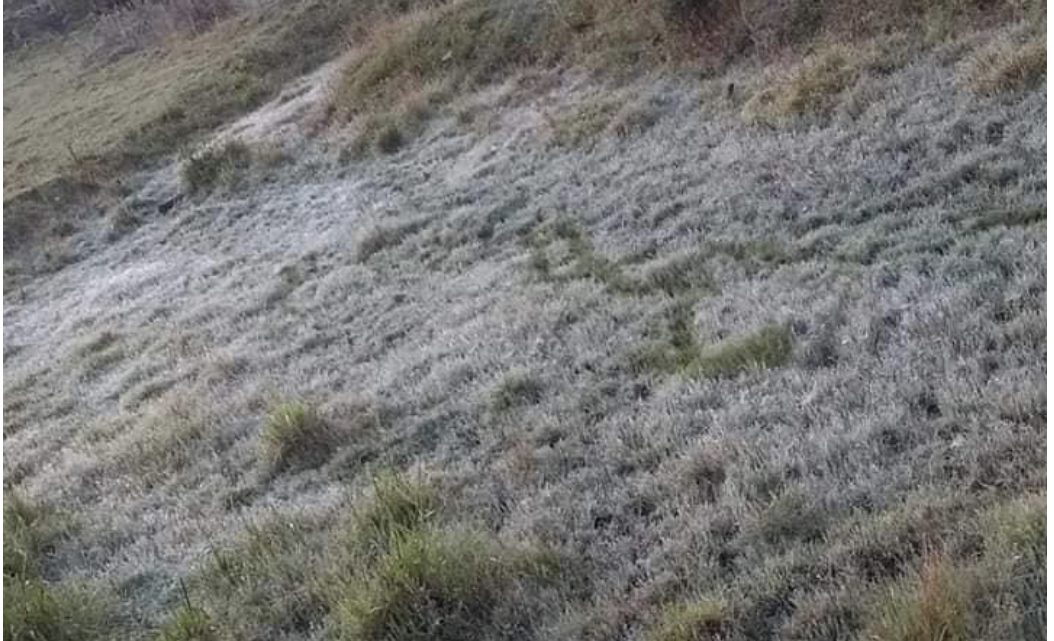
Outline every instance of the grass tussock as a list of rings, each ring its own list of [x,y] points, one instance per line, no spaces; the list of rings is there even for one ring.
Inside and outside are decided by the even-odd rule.
[[[416,219],[398,223],[384,223],[365,230],[355,249],[355,259],[362,264],[375,255],[387,250],[398,246],[406,239],[422,230],[428,224],[428,220]]]
[[[274,406],[268,414],[260,438],[260,447],[261,457],[271,469],[280,470],[290,467],[314,465],[324,459],[330,452],[334,443],[334,436],[331,428],[314,407],[302,402],[286,402]]]
[[[702,598],[665,607],[660,614],[659,620],[648,633],[646,637],[648,641],[704,641],[720,639],[729,622],[726,604],[720,600],[708,598]]]
[[[508,411],[519,406],[536,403],[540,401],[545,390],[544,385],[536,378],[525,372],[512,372],[503,377],[491,394],[491,406],[494,411],[500,413]]]
[[[829,47],[807,57],[784,77],[754,94],[743,107],[743,115],[746,120],[753,123],[778,124],[806,116],[825,116],[835,107],[837,97],[855,81],[859,73],[860,55],[847,46],[838,45]]]
[[[112,631],[110,603],[102,594],[86,586],[69,583],[54,583],[44,578],[46,558],[68,530],[68,522],[59,514],[46,506],[35,504],[13,493],[5,493],[3,515],[3,635],[10,639],[43,639],[58,641],[88,641],[105,638]]]
[[[550,120],[554,144],[565,147],[581,147],[592,144],[603,133],[608,129],[619,109],[618,103],[606,100],[589,101]]]
[[[387,553],[368,571],[346,586],[335,610],[340,638],[362,640],[438,641],[477,638],[509,638],[509,630],[530,628],[529,619],[505,619],[516,612],[515,608],[502,608],[521,585],[547,580],[556,572],[552,558],[534,551],[508,548],[481,534],[468,531],[449,531],[421,529],[394,539]]]
[[[239,140],[231,140],[218,147],[205,149],[192,154],[185,160],[181,170],[181,179],[188,193],[199,195],[208,193],[219,187],[232,188],[238,185],[253,170],[268,171],[287,162],[288,156],[280,149],[272,145],[251,146]]]
[[[788,362],[792,352],[792,341],[789,328],[782,325],[769,325],[743,337],[731,339],[703,350],[688,369],[692,375],[710,378],[719,378],[731,376],[750,369],[765,369],[779,367]]]
[[[187,605],[178,611],[162,624],[157,636],[157,641],[217,641],[221,639],[218,628],[204,609],[191,605]]]
[[[277,634],[301,632],[319,627],[327,611],[322,579],[326,571],[327,521],[294,513],[276,517],[261,523],[251,524],[233,545],[213,551],[210,561],[191,581],[195,596],[178,611],[175,618],[184,618],[189,628],[218,631],[221,638],[272,638]]]
[[[866,637],[880,641],[962,641],[968,638],[970,607],[965,581],[946,560],[937,555],[926,559],[917,577],[890,588],[876,606],[877,618],[871,623]]]
[[[390,543],[411,532],[418,531],[432,521],[438,514],[441,506],[435,489],[425,481],[389,472],[383,472],[374,476],[372,498],[356,510],[353,517],[352,535],[349,544],[363,558],[373,558],[387,550]]]
[[[1040,85],[1046,78],[1046,45],[1045,38],[1041,37],[1022,43],[1010,42],[1000,42],[977,53],[967,62],[964,73],[967,84],[975,91],[982,94],[998,94],[1034,88]]]

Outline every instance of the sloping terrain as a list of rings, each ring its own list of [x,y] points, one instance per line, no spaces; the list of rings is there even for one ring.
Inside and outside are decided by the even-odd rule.
[[[252,159],[233,164],[212,192],[187,193],[179,160],[141,174],[121,205],[129,220],[74,233],[56,270],[19,272],[4,291],[4,485],[70,520],[49,543],[40,575],[106,603],[119,638],[168,638],[440,638],[463,619],[477,638],[826,639],[1035,638],[1042,628],[1045,421],[1046,86],[980,94],[969,81],[974,52],[1020,36],[1012,26],[857,69],[811,114],[786,122],[765,116],[783,79],[805,71],[743,63],[714,78],[671,72],[608,85],[575,70],[527,72],[451,102],[392,154],[349,154],[341,133],[315,135],[331,72],[326,68],[219,134],[215,147],[240,139]],[[443,532],[474,531],[478,550],[540,549],[554,556],[540,586],[529,571],[470,567],[476,590],[454,589],[432,574],[389,604],[385,573],[409,544],[397,536],[368,576],[342,583],[343,541],[371,501],[383,500],[379,470],[396,470],[434,494]]]

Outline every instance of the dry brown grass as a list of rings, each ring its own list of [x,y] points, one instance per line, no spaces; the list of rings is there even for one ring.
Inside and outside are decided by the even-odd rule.
[[[858,76],[860,64],[859,53],[848,46],[835,45],[807,57],[783,77],[776,80],[753,95],[743,107],[743,116],[747,121],[756,123],[779,124],[798,117],[815,115],[822,116],[828,114],[834,108],[838,95],[852,84]]]
[[[1046,78],[1046,45],[1045,38],[1041,37],[1022,43],[1007,41],[998,42],[976,53],[966,64],[963,72],[965,81],[974,91],[984,94],[993,94],[1019,91],[1039,86]]]

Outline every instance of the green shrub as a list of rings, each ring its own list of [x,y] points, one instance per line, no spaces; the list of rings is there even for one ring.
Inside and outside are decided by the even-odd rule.
[[[335,609],[339,638],[366,641],[461,641],[465,639],[507,637],[510,631],[530,626],[530,620],[506,620],[497,614],[518,586],[551,577],[557,568],[553,559],[537,552],[508,549],[479,534],[464,532],[444,532],[425,529],[395,539],[390,549],[369,572],[346,584]]]
[[[317,464],[329,454],[333,443],[333,435],[330,428],[313,407],[299,402],[290,402],[277,405],[269,412],[261,435],[260,446],[262,457],[274,469],[282,469],[292,465],[308,465]]]
[[[721,639],[728,622],[727,609],[723,601],[707,598],[666,606],[662,611],[658,622],[652,627],[647,636],[648,641],[703,641]]]
[[[782,366],[789,360],[792,350],[792,342],[789,328],[782,325],[770,325],[744,337],[727,340],[720,344],[704,349],[688,369],[693,375],[711,378],[729,377],[746,370],[772,368]]]

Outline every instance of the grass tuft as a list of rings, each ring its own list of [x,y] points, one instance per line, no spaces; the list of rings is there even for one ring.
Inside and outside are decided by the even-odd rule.
[[[503,377],[491,394],[491,406],[494,411],[499,413],[508,411],[518,406],[537,403],[541,400],[545,385],[525,371],[514,371]]]
[[[373,478],[373,499],[355,511],[354,517],[353,535],[350,543],[358,553],[367,557],[374,557],[387,550],[391,542],[419,530],[434,519],[439,510],[439,500],[434,488],[424,482],[390,472],[382,472]]]
[[[978,53],[969,61],[965,72],[967,82],[974,91],[983,94],[994,94],[1018,91],[1037,87],[1044,81],[1046,74],[1046,39],[1040,38],[1022,44],[1006,42],[999,43]]]
[[[647,635],[648,641],[703,641],[721,639],[723,631],[726,627],[728,618],[726,605],[722,601],[708,598],[700,599],[668,606],[662,610],[659,620]]]
[[[549,578],[557,569],[552,559],[537,552],[509,549],[478,533],[434,531],[425,529],[394,539],[390,549],[367,574],[349,583],[335,609],[341,638],[362,640],[439,641],[487,638],[503,630],[529,627],[530,620],[509,620],[499,615],[508,598],[519,585]]]
[[[197,607],[189,606],[180,609],[163,625],[157,637],[158,641],[219,641],[220,637],[217,627],[213,623],[211,618],[206,611]]]
[[[417,219],[395,224],[383,224],[372,227],[364,232],[356,247],[355,257],[358,262],[365,262],[376,254],[399,245],[407,238],[422,230],[428,224],[426,220]]]
[[[937,556],[931,556],[925,560],[921,571],[916,578],[901,583],[889,589],[876,606],[876,614],[865,637],[877,641],[960,641],[970,638],[968,633],[969,604],[963,580],[944,558]]]
[[[704,349],[689,367],[689,371],[692,375],[710,378],[729,377],[750,369],[765,369],[779,367],[788,362],[792,352],[792,341],[789,328],[782,325],[769,325],[747,336],[728,340],[720,344]]]
[[[208,148],[190,156],[181,168],[181,177],[185,187],[192,195],[206,193],[221,185],[231,185],[236,181],[239,175],[248,170],[252,159],[251,151],[245,143],[236,140],[229,142],[218,148]]]
[[[833,109],[838,95],[856,80],[860,63],[859,56],[846,46],[832,46],[809,56],[785,78],[759,91],[744,105],[743,115],[749,122],[769,124],[780,124],[792,119],[812,115],[825,115]]]
[[[330,450],[333,441],[330,428],[314,407],[300,402],[288,402],[277,405],[269,412],[261,435],[260,446],[261,453],[264,459],[272,469],[280,470],[295,465],[299,466],[316,464],[326,457]]]

